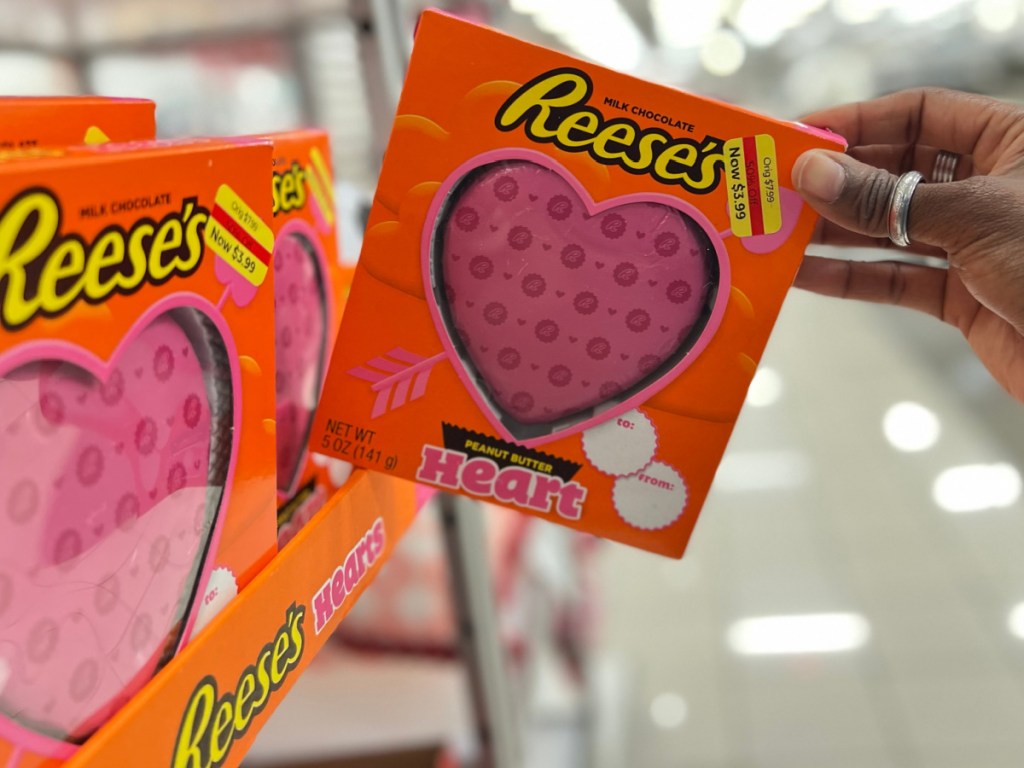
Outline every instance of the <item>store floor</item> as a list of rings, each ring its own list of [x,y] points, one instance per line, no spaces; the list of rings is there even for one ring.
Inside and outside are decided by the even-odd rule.
[[[1024,641],[1011,632],[1013,609],[1024,601],[1024,507],[1019,499],[1024,412],[987,379],[956,331],[902,310],[839,302],[794,291],[787,302],[762,364],[772,372],[758,381],[740,421],[685,558],[675,563],[617,546],[605,546],[600,561],[605,612],[600,654],[629,684],[628,742],[602,764],[658,768],[940,768],[1020,766],[1024,760]],[[904,406],[890,414],[887,439],[882,420],[892,405],[905,401],[925,407]],[[891,441],[912,446],[933,445],[915,452],[898,451]],[[786,617],[772,621],[740,623],[762,617]],[[792,652],[801,649],[832,648],[831,652]],[[1024,617],[1018,614],[1017,631],[1024,635]]]

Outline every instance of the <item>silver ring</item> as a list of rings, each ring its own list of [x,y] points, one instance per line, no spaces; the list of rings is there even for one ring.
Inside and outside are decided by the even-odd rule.
[[[907,229],[909,211],[912,197],[918,184],[923,178],[922,174],[916,171],[909,171],[899,177],[890,196],[887,218],[888,237],[896,246],[905,247],[911,245]]]
[[[931,181],[935,183],[948,183],[954,180],[956,169],[961,156],[958,154],[944,150],[940,150],[936,157],[931,176]]]

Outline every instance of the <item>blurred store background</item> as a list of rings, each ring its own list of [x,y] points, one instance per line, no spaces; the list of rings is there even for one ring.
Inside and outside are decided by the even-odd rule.
[[[977,363],[955,330],[904,311],[831,301],[795,292],[788,298],[687,556],[680,563],[574,537],[554,527],[495,510],[485,516],[498,631],[506,656],[524,767],[603,768],[1001,768],[1024,765],[1024,408],[1013,403]],[[354,260],[420,2],[409,0],[32,0],[0,0],[0,92],[18,94],[96,93],[154,98],[162,137],[253,132],[317,123],[332,133],[345,258]],[[945,85],[1024,102],[1024,0],[481,0],[434,4],[605,65],[790,119],[816,108],[917,85]],[[459,658],[438,517],[428,509],[382,576],[257,740],[248,762],[254,766],[429,765],[439,749],[466,765],[482,748],[464,665]]]

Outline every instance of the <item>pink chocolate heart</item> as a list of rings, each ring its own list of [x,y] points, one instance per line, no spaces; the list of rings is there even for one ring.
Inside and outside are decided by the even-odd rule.
[[[524,159],[487,164],[463,176],[448,196],[435,230],[432,259],[435,295],[446,332],[506,426],[517,436],[514,424],[533,425],[522,432],[536,434],[536,426],[584,420],[605,402],[620,402],[644,390],[679,363],[704,335],[719,290],[719,257],[708,236],[709,226],[702,225],[666,196],[644,199],[633,196],[597,206],[585,198],[563,172]]]
[[[233,399],[224,375],[229,366],[221,332],[197,310],[180,308],[143,318],[109,363],[101,363],[77,346],[14,350],[0,365],[0,664],[6,673],[0,688],[0,713],[22,730],[69,743],[86,737],[144,685],[187,638],[207,555],[218,529],[219,510],[233,461]]]
[[[327,346],[328,310],[322,262],[315,234],[290,225],[277,236],[274,249],[276,372],[276,425],[278,490],[286,494],[294,485],[303,466],[309,433],[323,378]]]

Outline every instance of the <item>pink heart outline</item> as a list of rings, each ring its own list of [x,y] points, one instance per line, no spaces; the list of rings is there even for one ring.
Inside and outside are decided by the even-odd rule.
[[[159,318],[175,309],[194,309],[199,311],[214,325],[224,346],[229,365],[232,390],[232,434],[230,454],[219,505],[200,549],[201,564],[193,582],[186,612],[172,658],[178,654],[190,639],[213,568],[214,557],[218,549],[227,505],[231,496],[238,451],[238,436],[241,432],[241,381],[237,350],[231,330],[217,308],[202,296],[189,292],[180,292],[158,300],[140,315],[106,360],[72,342],[55,339],[32,340],[15,346],[0,356],[0,379],[26,365],[42,361],[55,360],[73,365],[101,382],[107,382],[118,360],[133,344],[137,336]],[[15,745],[14,757],[24,749],[38,756],[67,760],[78,751],[80,744],[63,740],[21,724],[4,713],[0,713],[0,738]],[[135,683],[135,679],[128,679],[124,685]],[[109,703],[117,703],[120,697],[116,696]]]
[[[319,360],[318,380],[315,401],[319,401],[327,374],[327,359],[333,346],[337,320],[332,295],[332,287],[328,278],[330,273],[326,255],[315,229],[302,219],[293,219],[284,225],[275,237],[279,238],[296,235],[304,239],[312,247],[306,252],[313,256],[312,261],[319,277],[320,297],[324,311],[325,332]],[[315,414],[315,406],[309,413],[304,438],[301,442],[302,448],[297,455],[288,481],[283,487],[279,476],[277,492],[279,501],[287,499],[297,492],[309,454],[308,442]]]
[[[504,148],[483,153],[463,163],[450,173],[435,193],[425,218],[421,238],[421,268],[425,295],[434,325],[446,355],[473,401],[502,438],[527,447],[537,446],[578,433],[609,420],[642,404],[677,378],[704,350],[718,329],[728,301],[731,283],[730,263],[723,238],[704,213],[690,203],[665,193],[631,193],[596,202],[574,175],[554,159],[538,151],[514,148]],[[662,376],[635,391],[625,399],[602,404],[594,408],[594,415],[574,421],[557,429],[548,424],[550,432],[525,438],[514,435],[502,419],[502,412],[481,389],[469,362],[460,356],[444,318],[439,301],[435,276],[434,239],[443,222],[440,214],[456,186],[469,174],[477,169],[502,161],[524,161],[534,163],[556,173],[573,189],[591,217],[614,208],[632,203],[653,203],[676,209],[695,223],[704,231],[717,257],[719,277],[713,309],[698,338],[672,367]]]

